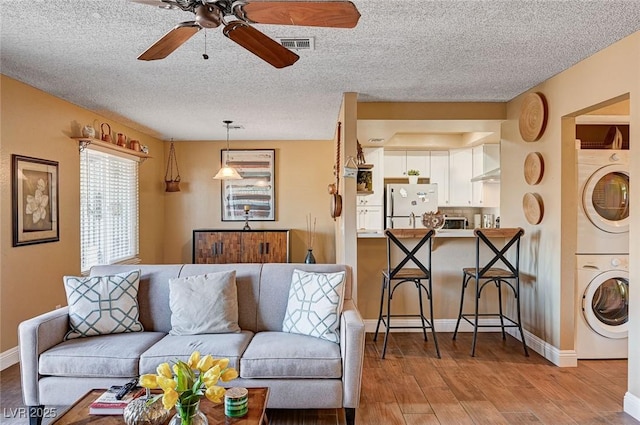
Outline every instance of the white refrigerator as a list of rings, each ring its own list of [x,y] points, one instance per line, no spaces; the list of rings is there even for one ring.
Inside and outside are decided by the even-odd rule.
[[[425,228],[422,222],[422,214],[429,212],[438,212],[438,191],[437,184],[388,184],[385,189],[385,224],[386,228]]]

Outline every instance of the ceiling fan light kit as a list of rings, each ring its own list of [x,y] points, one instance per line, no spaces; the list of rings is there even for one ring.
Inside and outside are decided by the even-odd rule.
[[[278,42],[251,26],[253,24],[267,24],[297,26],[310,26],[334,28],[354,28],[357,24],[360,14],[352,2],[343,0],[325,1],[283,1],[203,0],[131,0],[138,3],[159,5],[169,9],[179,9],[194,13],[196,20],[183,22],[177,25],[140,55],[137,59],[146,61],[164,59],[203,28],[216,28],[224,24],[223,35],[235,42],[268,63],[277,68],[283,68],[291,65],[298,60],[299,56]],[[229,16],[232,20],[226,21]]]

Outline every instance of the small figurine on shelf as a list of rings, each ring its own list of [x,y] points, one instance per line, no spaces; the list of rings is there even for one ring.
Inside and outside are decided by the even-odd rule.
[[[246,204],[248,205],[244,205],[244,211],[245,217],[244,215],[245,222],[245,226],[244,224],[243,230],[251,230],[251,229],[248,223],[250,210],[250,205]]]

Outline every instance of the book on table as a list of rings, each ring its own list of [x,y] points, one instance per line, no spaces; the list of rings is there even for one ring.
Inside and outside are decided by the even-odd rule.
[[[93,402],[89,405],[89,414],[96,415],[122,415],[126,406],[133,400],[141,396],[145,395],[146,391],[144,388],[135,388],[129,392],[120,400],[116,399],[116,396],[121,387],[119,386],[114,386],[105,391],[105,392]]]

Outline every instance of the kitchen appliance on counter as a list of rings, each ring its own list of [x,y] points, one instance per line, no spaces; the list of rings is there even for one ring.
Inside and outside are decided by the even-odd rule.
[[[445,222],[443,228],[444,229],[466,229],[468,226],[468,221],[466,217],[453,217],[445,216]]]
[[[425,228],[422,219],[423,213],[438,212],[438,189],[437,184],[388,184],[385,189],[385,224],[386,228]]]

